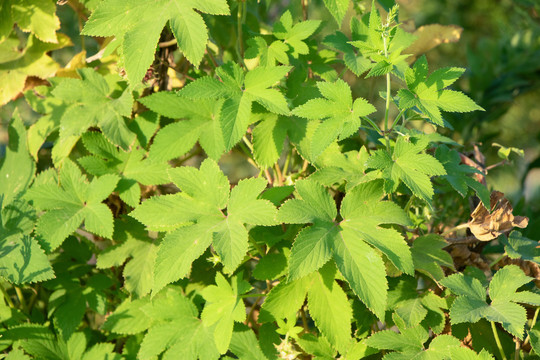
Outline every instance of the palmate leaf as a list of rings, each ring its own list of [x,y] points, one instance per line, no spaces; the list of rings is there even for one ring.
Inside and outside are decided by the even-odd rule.
[[[351,90],[348,84],[339,78],[335,83],[325,82],[318,82],[317,87],[324,98],[318,98],[310,100],[306,103],[295,108],[292,112],[293,115],[313,120],[324,120],[317,128],[311,139],[312,145],[311,147],[313,159],[318,156],[334,141],[339,138],[340,140],[348,137],[355,133],[361,125],[361,117],[368,115],[374,112],[375,108],[364,99],[360,98],[353,100]]]
[[[366,163],[369,157],[366,148],[362,147],[359,151],[350,151],[345,153],[337,152],[330,154],[326,157],[324,162],[317,171],[309,177],[325,186],[332,186],[336,184],[340,184],[346,182],[345,189],[349,190],[362,183],[371,181],[380,177],[379,171],[373,171],[367,172]]]
[[[310,223],[314,224],[300,231],[293,246],[289,262],[289,278],[293,280],[305,276],[318,269],[333,257],[340,271],[358,296],[379,318],[383,318],[386,305],[387,284],[385,276],[386,272],[381,256],[374,248],[383,252],[394,264],[397,268],[411,275],[414,271],[410,249],[400,234],[395,230],[378,227],[382,223],[410,224],[410,222],[403,210],[392,202],[380,201],[383,195],[380,181],[360,184],[347,194],[342,203],[341,215],[344,219],[339,223],[334,222],[337,213],[334,201],[322,186],[311,180],[302,180],[296,182],[296,189],[301,199],[288,200],[279,210],[278,220],[288,223]]]
[[[442,249],[448,245],[445,239],[435,234],[431,234],[419,237],[414,240],[411,250],[415,269],[428,275],[437,281],[441,280],[445,275],[441,265],[452,269],[454,268],[453,260],[449,253]]]
[[[111,238],[113,231],[113,215],[111,211],[102,201],[106,199],[115,188],[119,180],[118,176],[109,174],[95,178],[89,183],[78,167],[69,160],[65,160],[57,181],[53,180],[42,183],[35,183],[24,196],[33,202],[35,208],[46,211],[38,220],[36,231],[40,237],[43,247],[48,251],[53,251],[72,233],[84,222],[86,230],[100,236]]]
[[[113,331],[123,322],[127,320],[124,316],[128,314],[135,321],[139,321],[134,316],[139,316],[146,321],[145,326],[139,326],[137,330],[142,331],[149,328],[142,341],[137,357],[142,360],[155,358],[163,353],[162,358],[169,360],[180,358],[188,360],[207,359],[219,359],[219,354],[214,343],[211,332],[212,328],[205,327],[199,318],[197,309],[190,300],[183,295],[181,289],[176,287],[168,287],[155,296],[152,300],[142,299],[132,302],[128,302],[122,305],[122,310],[118,309],[113,315],[118,320],[110,323]],[[165,308],[171,311],[162,312]],[[121,326],[126,329],[127,323]]]
[[[307,296],[309,312],[319,330],[330,343],[332,347],[344,353],[350,344],[351,334],[352,309],[343,290],[335,280],[336,272],[335,265],[331,262],[319,270],[303,278],[286,283],[282,282],[271,290],[262,306],[259,320],[263,323],[285,318],[293,317],[300,308]]]
[[[35,324],[27,324],[11,328],[1,333],[3,339],[9,341],[13,341],[17,344],[27,353],[33,356],[34,359],[71,359],[75,358],[83,360],[98,360],[102,359],[113,360],[120,360],[124,358],[119,354],[114,352],[114,344],[110,343],[95,343],[90,347],[87,348],[88,342],[85,334],[81,332],[73,334],[69,339],[65,339],[55,336],[51,330],[41,325]],[[12,360],[23,360],[30,359],[21,349],[14,348],[5,359]]]
[[[432,156],[421,152],[427,147],[429,143],[425,138],[410,138],[410,140],[401,135],[396,141],[392,156],[390,156],[386,150],[378,150],[371,155],[366,164],[368,168],[380,169],[382,172],[382,177],[385,181],[384,189],[386,193],[391,193],[396,191],[400,182],[403,182],[412,191],[414,195],[422,199],[431,205],[431,199],[433,195],[433,187],[430,180],[430,176],[439,175],[446,175],[446,171],[439,161]]]
[[[463,197],[467,194],[469,188],[474,190],[486,208],[490,208],[490,194],[488,189],[483,185],[474,179],[468,176],[470,174],[478,173],[478,170],[466,165],[462,164],[459,154],[455,150],[451,150],[444,145],[439,145],[435,153],[435,157],[439,160],[446,170],[446,175],[442,175],[441,178],[447,181]]]
[[[248,249],[248,234],[245,224],[268,226],[276,224],[276,208],[267,200],[257,199],[266,186],[266,181],[260,178],[243,179],[229,192],[230,185],[226,177],[213,160],[207,159],[201,165],[199,170],[192,167],[183,167],[170,170],[169,174],[172,181],[182,192],[178,194],[154,197],[142,203],[130,215],[144,224],[150,229],[161,231],[165,230],[172,231],[166,235],[158,250],[154,272],[154,293],[167,284],[187,275],[190,269],[191,263],[201,255],[212,243],[225,267],[225,271],[232,272],[240,264]],[[227,216],[222,212],[227,207]]]
[[[189,99],[224,99],[219,120],[226,150],[229,150],[241,140],[250,124],[254,121],[252,117],[252,103],[257,102],[269,111],[276,114],[287,115],[289,111],[286,100],[282,93],[272,87],[280,81],[288,72],[292,68],[287,66],[267,67],[258,67],[246,73],[235,63],[228,63],[215,70],[220,80],[207,76],[198,79],[184,87],[178,94]]]
[[[240,296],[251,290],[251,285],[246,281],[241,278],[241,275],[231,277],[231,285],[220,273],[216,273],[216,285],[210,285],[203,290],[202,294],[206,301],[206,303],[201,315],[202,323],[208,328],[213,328],[213,336],[215,344],[219,352],[223,354],[228,350],[233,332],[234,322],[244,322],[246,318],[246,309],[243,300]]]
[[[131,293],[140,298],[144,296],[150,292],[153,286],[153,272],[157,250],[157,246],[148,240],[148,233],[141,224],[130,218],[126,218],[124,221],[117,219],[115,223],[114,233],[112,237],[118,244],[108,248],[102,253],[98,255],[97,262],[97,268],[102,269],[117,266],[121,266],[126,263],[123,270],[123,276],[125,280],[125,288]]]
[[[524,333],[524,326],[527,319],[525,309],[517,303],[524,303],[540,307],[540,295],[529,291],[515,292],[518,288],[530,282],[532,278],[527,277],[520,268],[514,265],[508,265],[496,272],[489,286],[490,304],[485,301],[486,290],[476,278],[461,274],[454,274],[444,279],[440,282],[458,296],[450,310],[451,323],[476,322],[482,318],[500,323],[504,329],[522,340]]]
[[[440,126],[446,126],[440,111],[457,112],[468,112],[483,109],[463,93],[451,90],[445,90],[445,88],[453,84],[463,73],[466,70],[462,68],[445,68],[439,69],[428,76],[428,64],[425,56],[421,56],[415,63],[412,69],[407,69],[405,76],[407,88],[398,91],[400,109],[413,109],[426,117],[433,123]]]
[[[535,241],[524,236],[518,231],[512,231],[507,238],[506,235],[502,234],[499,239],[505,246],[505,251],[508,257],[515,259],[521,259],[530,261],[540,265],[540,248],[538,248],[538,241]]]
[[[93,126],[98,126],[109,140],[126,150],[131,146],[135,139],[135,134],[129,130],[124,117],[130,117],[133,101],[131,93],[127,88],[127,84],[118,77],[113,75],[104,77],[92,69],[86,68],[77,71],[81,79],[74,79],[70,78],[64,79],[54,88],[51,95],[64,102],[65,110],[60,121],[60,140],[53,151],[53,156],[56,164],[68,155],[80,135]],[[67,149],[59,150],[62,142],[68,143]]]
[[[246,52],[246,58],[250,59],[259,56],[259,65],[266,67],[274,67],[277,61],[282,64],[288,65],[290,61],[289,57],[296,59],[301,55],[306,55],[310,52],[308,46],[304,40],[308,39],[317,29],[321,22],[318,20],[306,20],[293,25],[293,19],[291,14],[288,10],[284,12],[279,21],[274,24],[271,42],[269,46],[264,37],[259,36],[248,39],[247,43],[249,46]]]
[[[186,0],[182,1],[168,0],[161,0],[150,3],[144,0],[106,0],[99,4],[85,25],[81,34],[95,36],[115,36],[120,43],[127,75],[132,84],[138,83],[144,76],[147,70],[153,61],[157,42],[164,26],[168,23],[176,39],[180,49],[191,63],[198,67],[203,57],[208,39],[208,34],[205,22],[199,12],[214,15],[229,15],[230,11],[227,2],[223,0]]]
[[[108,141],[101,133],[95,132],[85,132],[82,137],[83,144],[92,155],[79,158],[78,161],[87,172],[95,176],[102,176],[108,174],[115,174],[121,177],[115,190],[124,202],[133,207],[139,204],[141,193],[139,183],[146,185],[161,185],[169,182],[167,170],[170,167],[165,160],[159,161],[153,161],[148,158],[144,158],[145,151],[142,149],[133,149],[129,152],[125,152]]]
[[[171,92],[158,92],[138,100],[151,110],[161,115],[175,119],[187,119],[169,125],[158,132],[150,149],[149,158],[155,160],[169,160],[183,155],[189,151],[198,140],[209,157],[217,161],[225,151],[225,147],[220,120],[224,100],[196,99],[188,99]]]
[[[368,346],[383,350],[393,350],[396,352],[389,352],[382,359],[395,360],[405,360],[409,359],[422,360],[452,360],[451,351],[461,348],[461,342],[456,338],[450,335],[442,335],[435,337],[429,345],[429,348],[425,349],[423,344],[428,340],[429,336],[425,329],[419,326],[404,329],[400,329],[400,334],[396,333],[391,330],[385,330],[377,332],[364,341]]]

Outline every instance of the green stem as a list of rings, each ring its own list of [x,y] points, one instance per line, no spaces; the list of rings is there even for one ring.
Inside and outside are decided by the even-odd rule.
[[[374,121],[367,117],[368,116],[363,116],[362,119],[368,122],[373,128],[380,136],[384,136],[383,132],[380,129],[374,122]]]
[[[390,73],[386,73],[386,102],[385,107],[384,130],[384,136],[387,150],[390,154],[390,144],[388,136],[388,126],[389,112],[390,104],[391,90]],[[388,58],[387,39],[386,34],[383,33],[383,38],[385,57]]]
[[[408,109],[402,109],[398,115],[396,117],[391,127],[390,126],[390,130],[394,130],[393,129],[396,125],[399,120],[405,112]]]
[[[264,293],[258,293],[252,294],[254,293],[248,293],[250,294],[245,294],[238,296],[241,298],[258,298],[263,297],[268,295]]]
[[[24,296],[24,295],[19,287],[15,286],[14,287],[15,291],[20,304],[23,311],[24,312],[26,312],[27,308],[26,307],[26,302]]]
[[[408,201],[405,207],[405,209],[404,209],[407,214],[411,206],[415,196],[413,195],[412,194]]]
[[[292,148],[291,151],[288,152],[283,168],[282,173],[284,179],[286,178],[290,161],[290,160],[292,153]]]
[[[15,308],[15,306],[11,299],[9,295],[2,284],[0,282],[0,290],[2,293],[6,301],[11,308]]]
[[[499,338],[495,323],[492,320],[491,322],[491,326],[496,343],[497,346],[502,358],[502,360],[507,360],[506,356],[503,350],[502,345]]]
[[[252,144],[246,136],[244,135],[242,139],[247,146],[252,153],[253,151],[253,146]]]
[[[243,29],[242,31],[243,23],[244,15],[243,15],[245,7],[244,8],[245,2],[245,0],[238,0],[237,21],[237,30],[238,40],[237,38],[238,46],[237,51],[238,53],[239,61],[243,63],[244,56],[243,37]]]

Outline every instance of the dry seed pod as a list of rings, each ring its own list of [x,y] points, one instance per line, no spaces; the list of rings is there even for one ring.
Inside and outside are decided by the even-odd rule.
[[[478,240],[485,241],[493,240],[503,233],[510,231],[515,227],[525,228],[528,224],[528,217],[514,216],[512,213],[513,209],[509,201],[505,198],[503,193],[496,191],[492,191],[490,198],[491,214],[482,203],[479,203],[471,216],[473,218],[469,222],[469,227],[471,231]]]

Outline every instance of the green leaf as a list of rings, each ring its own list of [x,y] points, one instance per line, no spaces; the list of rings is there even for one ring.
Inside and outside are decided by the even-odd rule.
[[[486,208],[490,208],[490,194],[488,189],[483,185],[467,175],[477,173],[479,171],[467,165],[461,164],[461,159],[457,151],[451,150],[444,145],[439,145],[435,153],[435,157],[439,160],[445,169],[446,175],[441,176],[441,178],[446,180],[464,198],[467,194],[468,187],[474,190]]]
[[[283,41],[289,48],[292,57],[297,58],[300,54],[305,55],[309,53],[308,45],[304,41],[315,32],[322,21],[316,20],[307,20],[293,25],[293,21],[292,16],[289,10],[284,12],[279,21],[274,24],[273,31],[273,35],[278,39]]]
[[[383,252],[398,269],[410,275],[414,274],[414,267],[410,248],[401,235],[396,230],[383,228],[378,225],[391,223],[403,225],[410,225],[411,223],[404,211],[395,203],[388,201],[381,201],[383,194],[382,187],[380,181],[365,183],[359,185],[349,192],[344,199],[342,205],[341,214],[344,219],[341,223],[342,229],[347,230],[348,235],[360,241],[364,241]]]
[[[246,317],[246,312],[243,300],[239,296],[249,291],[252,287],[238,276],[231,277],[232,287],[220,273],[216,274],[216,285],[207,286],[203,291],[203,296],[207,302],[206,303],[202,313],[201,318],[207,328],[215,324],[213,336],[216,346],[220,353],[225,353],[229,347],[233,331],[234,322],[243,322]]]
[[[515,292],[518,288],[530,282],[532,278],[527,277],[520,268],[514,265],[508,265],[496,272],[489,286],[489,290],[491,301],[489,305],[485,300],[486,290],[476,278],[461,274],[454,274],[444,279],[440,282],[458,296],[452,305],[450,312],[451,319],[454,324],[465,322],[475,322],[482,318],[500,323],[506,331],[522,340],[524,333],[524,326],[527,319],[525,308],[516,303],[523,302],[538,306],[540,299],[540,295],[527,291]]]
[[[225,100],[221,109],[221,115],[219,119],[226,150],[229,150],[239,142],[244,135],[249,125],[253,122],[252,115],[252,103],[257,102],[271,112],[277,114],[287,115],[289,111],[285,97],[278,90],[271,88],[287,74],[291,68],[287,66],[265,67],[258,67],[244,74],[243,70],[235,63],[228,63],[215,70],[221,81],[208,77],[202,77],[187,85],[178,93],[182,96],[191,99],[215,99],[224,98]]]
[[[304,303],[311,280],[308,276],[304,278],[286,283],[287,282],[282,281],[269,292],[260,310],[259,321],[265,323],[287,318],[295,318],[296,313]]]
[[[128,129],[125,118],[131,115],[133,100],[131,93],[126,87],[126,83],[118,80],[113,88],[105,78],[92,69],[79,69],[78,73],[81,79],[65,79],[56,86],[52,93],[54,97],[64,101],[66,109],[60,121],[60,137],[65,138],[72,136],[78,137],[91,126],[99,126],[109,140],[126,150],[130,147],[135,139],[135,134]]]
[[[18,27],[25,32],[32,32],[36,37],[45,42],[57,43],[58,41],[55,31],[60,29],[60,21],[55,13],[56,7],[53,1],[47,0],[29,1],[31,0],[22,0],[13,3],[11,6],[11,13],[13,22],[17,23]]]
[[[463,73],[465,69],[457,68],[446,68],[440,69],[427,76],[428,72],[428,67],[425,55],[422,55],[415,63],[412,69],[407,69],[405,76],[407,88],[398,91],[400,109],[411,109],[427,117],[429,121],[440,126],[446,126],[439,110],[451,112],[468,112],[483,109],[463,93],[456,91],[444,89],[457,80]]]
[[[162,358],[168,360],[180,358],[194,360],[199,359],[219,359],[219,353],[214,344],[212,332],[197,317],[197,310],[190,300],[183,296],[179,288],[168,287],[153,298],[151,303],[141,308],[152,321],[152,323],[141,344],[137,357],[144,360],[153,358],[163,353]],[[172,310],[163,313],[164,307]]]
[[[36,231],[42,238],[42,245],[48,251],[54,250],[72,233],[84,222],[88,231],[100,236],[111,238],[113,233],[113,215],[106,205],[101,203],[114,190],[119,179],[116,175],[106,175],[95,178],[89,183],[78,167],[67,159],[59,173],[58,183],[52,184],[36,184],[27,192],[26,197],[33,201],[35,207],[46,212],[39,218]]]
[[[154,275],[155,282],[154,293],[165,285],[187,275],[192,262],[202,254],[211,243],[220,257],[226,271],[233,272],[243,259],[248,249],[248,232],[244,224],[268,226],[276,224],[276,209],[270,201],[257,198],[267,185],[266,181],[260,178],[243,179],[229,192],[229,184],[227,179],[213,160],[206,159],[201,165],[199,170],[192,167],[179,167],[169,171],[171,180],[183,192],[175,194],[158,196],[147,200],[133,211],[130,215],[144,224],[151,230],[168,231],[179,229],[167,235],[158,250]],[[222,212],[227,207],[227,216]],[[171,273],[171,266],[175,271]]]
[[[208,39],[208,34],[205,22],[199,12],[215,15],[226,15],[230,14],[229,8],[225,0],[189,1],[178,2],[170,0],[163,0],[150,4],[142,0],[134,0],[127,2],[116,0],[108,0],[100,3],[90,17],[81,34],[95,36],[115,36],[120,43],[127,74],[131,83],[136,84],[142,79],[153,60],[157,42],[164,26],[168,22],[180,49],[191,63],[198,67],[203,57]]]
[[[500,236],[500,240],[505,246],[505,251],[509,258],[516,259],[521,258],[524,260],[528,260],[540,264],[540,250],[538,247],[538,241],[535,241],[523,236],[520,231],[512,231],[507,238],[504,234]]]
[[[430,176],[439,175],[447,175],[444,167],[432,156],[421,152],[429,145],[425,140],[409,141],[403,136],[399,136],[396,142],[392,156],[390,156],[386,150],[378,150],[371,155],[367,162],[368,168],[380,169],[385,182],[385,193],[395,192],[400,182],[404,182],[414,195],[422,199],[431,205],[431,200],[434,193],[432,183],[431,185]]]
[[[306,333],[296,340],[302,349],[307,353],[315,356],[319,359],[335,359],[336,355],[336,350],[334,350],[330,343],[322,336],[316,337],[314,334]]]
[[[349,7],[349,0],[324,0],[324,3],[327,8],[334,18],[339,26],[341,26],[344,17]]]
[[[289,277],[295,280],[318,269],[333,257],[340,271],[358,296],[379,318],[383,319],[386,306],[387,283],[385,267],[380,254],[370,246],[373,246],[381,251],[402,271],[412,274],[414,270],[410,249],[400,234],[395,230],[378,227],[382,224],[387,223],[409,224],[410,221],[402,209],[393,203],[386,201],[380,201],[383,195],[380,182],[372,182],[359,185],[346,195],[342,203],[341,215],[344,219],[338,224],[334,223],[337,212],[333,199],[321,185],[311,180],[301,180],[296,182],[296,189],[301,199],[288,200],[279,210],[278,220],[288,223],[309,223],[314,224],[299,233],[291,251],[289,263]]]
[[[0,198],[2,198],[4,205],[10,204],[17,196],[26,189],[33,179],[35,171],[35,164],[32,160],[29,154],[26,141],[27,133],[23,123],[17,111],[16,111],[7,129],[9,138],[4,157],[0,159]]]
[[[271,167],[276,164],[282,152],[286,136],[289,119],[284,117],[269,114],[268,116],[264,116],[262,121],[253,129],[252,134],[253,138],[254,158],[257,163],[263,168]]]
[[[335,270],[333,266],[326,266],[314,275],[314,279],[308,291],[308,304],[310,316],[314,319],[316,325],[322,333],[336,349],[343,353],[348,347],[351,340],[351,330],[352,310],[345,293],[338,283],[334,280]]]
[[[445,275],[441,265],[452,269],[454,268],[453,260],[449,253],[442,249],[447,246],[446,241],[440,236],[433,234],[429,234],[415,239],[412,246],[411,251],[415,269],[424,273],[431,277],[437,281],[441,280]]]
[[[338,268],[348,282],[355,293],[362,301],[379,319],[383,319],[386,306],[388,285],[385,277],[386,273],[384,264],[379,254],[372,248],[363,241],[358,241],[357,237],[346,228],[341,231],[340,238],[333,244],[333,256]]]
[[[318,82],[317,87],[324,98],[318,98],[310,100],[306,103],[295,108],[291,114],[308,119],[319,120],[324,120],[315,131],[312,138],[312,156],[315,158],[321,154],[332,142],[339,138],[340,140],[351,136],[361,125],[361,117],[368,115],[374,112],[375,108],[364,99],[360,97],[353,102],[351,90],[348,84],[339,78],[335,83],[323,82]]]
[[[151,320],[142,309],[150,303],[150,298],[146,297],[141,299],[133,300],[127,299],[118,306],[113,313],[108,316],[102,327],[105,330],[118,334],[130,335],[142,332],[148,329],[152,324]]]
[[[158,132],[150,149],[149,158],[156,160],[169,160],[183,155],[190,150],[198,140],[209,157],[217,161],[225,151],[225,145],[221,128],[221,112],[224,100],[194,99],[188,99],[171,92],[158,92],[138,100],[154,112],[175,119],[187,119],[182,121],[168,125]]]
[[[229,347],[232,353],[233,353],[241,360],[267,360],[260,347],[256,337],[252,329],[243,324],[235,324],[233,333]]]
[[[124,222],[118,219],[115,222],[113,239],[120,244],[108,248],[102,253],[98,255],[97,263],[97,267],[101,269],[114,266],[120,266],[125,264],[123,271],[123,276],[125,280],[125,288],[131,293],[140,298],[148,294],[153,287],[153,273],[156,256],[157,248],[152,242],[148,241],[148,234],[141,224],[132,219],[127,218]]]
[[[371,181],[381,176],[378,171],[373,171],[366,173],[366,162],[369,156],[365,147],[361,147],[359,151],[352,151],[344,153],[338,152],[327,157],[323,166],[310,176],[310,178],[326,186],[330,186],[341,183],[345,181],[347,191],[362,183]]]
[[[216,229],[218,222],[210,222],[203,222],[190,226],[180,228],[167,234],[159,246],[153,272],[154,280],[154,286],[153,291],[157,292],[164,286],[188,275],[191,269],[191,263],[200,257],[212,242],[213,238],[213,233]]]
[[[169,182],[168,171],[169,165],[164,161],[153,161],[148,158],[144,159],[144,149],[133,149],[129,152],[125,152],[112,144],[100,133],[94,132],[88,132],[83,134],[82,139],[83,143],[87,149],[92,155],[83,157],[78,159],[79,163],[91,174],[95,176],[102,176],[106,174],[116,174],[121,177],[115,190],[119,193],[120,198],[129,205],[134,207],[137,206],[140,200],[140,190],[138,182],[144,185],[161,185]]]

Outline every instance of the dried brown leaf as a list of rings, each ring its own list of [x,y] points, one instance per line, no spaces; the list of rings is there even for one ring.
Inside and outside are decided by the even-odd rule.
[[[528,224],[528,217],[514,216],[512,207],[508,200],[505,198],[503,193],[496,191],[492,191],[490,199],[491,213],[486,209],[482,203],[479,203],[471,216],[472,218],[469,222],[469,228],[478,240],[485,241],[493,240],[503,233],[510,231],[515,227],[525,228]]]
[[[405,53],[412,54],[416,56],[423,54],[441,44],[455,42],[459,41],[463,30],[461,27],[454,25],[449,25],[431,24],[429,25],[421,26],[413,32],[417,37],[416,41],[403,52]]]

